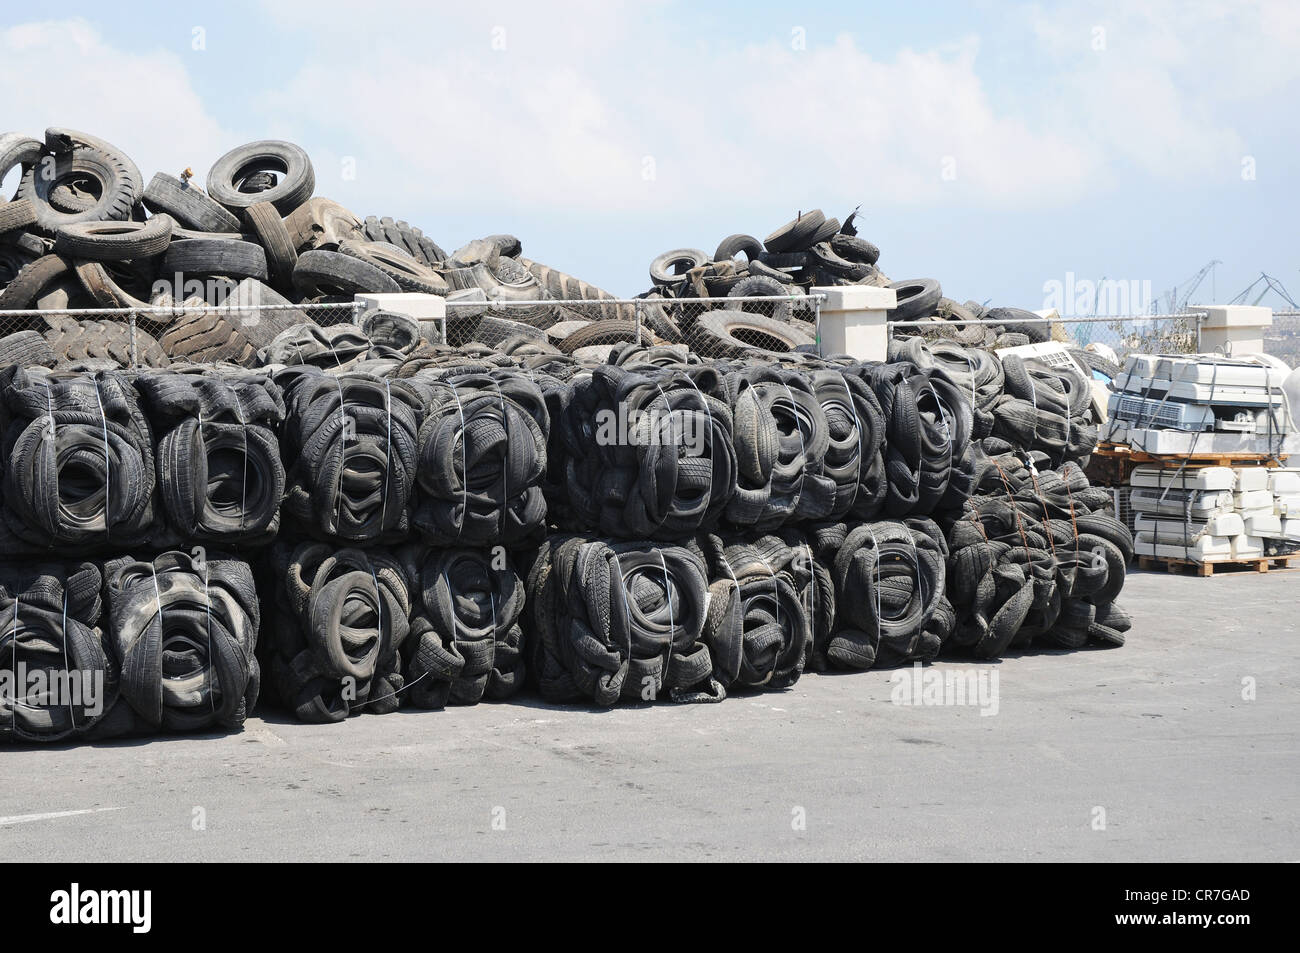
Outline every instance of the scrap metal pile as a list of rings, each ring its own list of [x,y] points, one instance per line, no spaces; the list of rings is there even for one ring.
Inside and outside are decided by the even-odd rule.
[[[852,282],[883,283],[878,250],[846,223],[803,215],[763,241],[732,235],[713,257],[674,251],[654,262],[648,338],[609,328],[631,323],[611,294],[523,258],[516,238],[492,235],[448,256],[415,229],[386,219],[360,220],[314,191],[306,154],[285,143],[256,143],[223,156],[208,175],[207,188],[157,175],[148,187],[118,149],[77,132],[49,129],[45,143],[10,134],[0,139],[4,162],[25,169],[16,200],[0,206],[5,274],[0,308],[20,308],[33,326],[0,341],[0,435],[4,448],[0,505],[0,678],[0,734],[25,741],[239,727],[260,699],[311,721],[508,698],[530,686],[549,700],[593,703],[722,701],[728,694],[787,689],[807,671],[895,666],[948,655],[989,659],[1026,648],[1121,644],[1130,621],[1116,604],[1133,540],[1079,468],[1098,440],[1088,388],[1080,374],[950,341],[896,340],[885,363],[817,356],[788,301],[792,287]],[[88,298],[138,309],[158,323],[158,365],[59,353],[50,341],[96,320],[40,313]],[[306,320],[301,305],[354,291],[419,290],[472,302],[448,323],[461,346],[423,341],[414,321],[382,311],[333,327]],[[235,309],[175,312],[175,300],[137,298],[118,278],[170,270],[218,277],[215,294],[272,300],[274,317],[239,331]],[[940,323],[957,313],[929,280],[900,288],[900,308]],[[225,321],[246,339],[232,351],[228,331],[181,331],[195,314]],[[977,326],[981,345],[1021,333],[1012,312],[1003,327]],[[220,342],[221,363],[199,363],[209,343],[174,349],[177,340]],[[734,294],[748,310],[679,304]],[[473,341],[516,325],[526,328],[492,348]],[[700,354],[724,336],[731,342],[718,360]],[[568,322],[558,345],[545,332]]]

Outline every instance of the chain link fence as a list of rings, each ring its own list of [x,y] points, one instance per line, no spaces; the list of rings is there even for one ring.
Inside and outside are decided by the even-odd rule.
[[[796,295],[778,297],[605,299],[594,301],[524,301],[448,300],[444,342],[457,347],[480,345],[509,353],[554,349],[582,360],[601,362],[608,361],[616,349],[630,344],[645,346],[676,345],[706,359],[725,359],[770,352],[817,351],[821,296]]]
[[[930,319],[889,323],[891,337],[919,336],[931,340],[952,340],[968,346],[998,348],[1045,342],[1057,342],[1069,348],[1087,348],[1091,345],[1102,345],[1114,352],[1120,364],[1132,353],[1194,353],[1198,350],[1199,324],[1204,312],[1185,312],[1167,315],[1084,317],[1056,317],[1019,320],[1013,324],[991,319],[959,320]]]
[[[147,308],[93,309],[50,308],[0,312],[0,367],[16,363],[72,370],[129,369],[166,367],[181,364],[233,364],[249,368],[274,363],[315,363],[330,367],[371,348],[371,342],[358,325],[360,306],[351,302],[295,305],[266,304],[238,300],[215,304],[154,305]]]
[[[1264,338],[1265,352],[1279,358],[1292,367],[1300,366],[1300,310],[1275,310],[1271,327],[1265,329]]]

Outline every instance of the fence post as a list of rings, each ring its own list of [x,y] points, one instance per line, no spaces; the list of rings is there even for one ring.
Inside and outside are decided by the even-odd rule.
[[[635,343],[639,348],[642,343],[642,310],[639,298],[634,304]]]
[[[128,313],[128,321],[130,348],[131,369],[139,369],[138,345],[137,336],[137,321],[136,312],[133,310]]]

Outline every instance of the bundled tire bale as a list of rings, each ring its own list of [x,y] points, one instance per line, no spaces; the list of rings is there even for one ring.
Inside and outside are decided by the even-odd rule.
[[[827,421],[827,447],[820,462],[820,472],[835,482],[835,496],[826,520],[837,521],[850,516],[859,520],[875,519],[882,507],[888,487],[885,471],[884,455],[886,427],[880,404],[874,393],[860,377],[844,373],[840,368],[816,368],[806,374]]]
[[[722,380],[732,411],[737,474],[736,489],[726,507],[725,518],[731,526],[761,532],[778,528],[790,522],[824,519],[834,510],[839,493],[834,477],[825,474],[824,459],[830,444],[830,429],[822,406],[807,377],[775,367],[748,366],[725,373]]]
[[[1038,469],[1048,462],[1042,453],[1031,454],[1028,461],[1011,453],[981,460],[974,494],[949,526],[951,596],[958,618],[951,645],[980,657],[995,658],[1013,648],[1025,648],[1039,641],[1061,648],[1078,648],[1090,642],[1121,645],[1131,621],[1114,603],[1123,586],[1127,562],[1132,558],[1133,542],[1127,527],[1109,512],[1110,498],[1106,489],[1090,487],[1079,465],[1069,462],[1059,470]]]
[[[280,503],[287,483],[276,430],[286,414],[281,390],[267,374],[246,373],[144,373],[135,382],[158,439],[156,462],[160,502],[168,525],[179,541],[267,542],[280,528]]]
[[[956,624],[950,644],[952,648],[963,649],[980,658],[998,658],[1008,649],[1024,622],[1035,600],[1035,581],[1026,564],[1007,558],[1015,546],[1004,539],[1009,522],[1013,527],[1015,521],[1005,502],[996,500],[973,506],[967,519],[956,520],[949,531],[948,595],[956,613]],[[993,536],[988,535],[990,525],[994,528]]]
[[[807,540],[790,530],[749,539],[705,535],[698,540],[709,570],[709,611],[702,640],[709,648],[714,660],[714,679],[728,691],[738,688],[770,690],[786,689],[796,682],[806,667],[816,636],[829,633],[834,613],[834,596],[829,573],[815,562]]]
[[[275,621],[265,634],[263,661],[273,691],[279,702],[307,722],[338,722],[354,712],[388,713],[400,707],[403,682],[399,652],[409,630],[410,602],[406,577],[393,555],[350,548],[337,549],[323,542],[278,543],[271,549],[269,590]]]
[[[829,524],[816,527],[809,533],[817,558],[825,564],[833,580],[835,617],[831,629],[813,645],[811,668],[822,671],[831,668],[863,670],[931,659],[937,655],[952,625],[946,618],[940,626],[933,623],[937,612],[951,613],[951,607],[943,608],[946,579],[947,544],[938,526],[927,518],[902,521],[880,521],[857,524]]]
[[[611,543],[579,536],[551,535],[540,549],[528,578],[528,600],[533,627],[529,635],[529,664],[544,697],[553,702],[586,698],[601,706],[612,706],[621,701],[653,701],[665,695],[680,701],[719,700],[725,691],[713,676],[714,664],[709,647],[701,641],[707,609],[708,574],[702,559],[688,548],[641,541]]]
[[[991,452],[998,452],[1003,445],[1041,451],[1058,463],[1067,460],[1080,460],[1090,455],[1098,440],[1098,429],[1092,415],[1090,386],[1081,374],[1068,368],[1053,367],[1037,360],[1008,355],[1002,362],[1005,378],[1005,392],[993,409],[992,437],[1006,442],[1002,445],[992,443],[985,447]]]
[[[845,371],[862,377],[877,395],[886,424],[885,467],[888,485],[882,512],[887,517],[927,516],[948,501],[959,500],[969,489],[964,477],[971,465],[969,458],[973,417],[968,399],[940,367],[924,369],[908,362],[888,364],[859,364]]]
[[[131,547],[148,540],[157,527],[154,501],[155,469],[152,431],[128,379],[116,370],[83,375],[17,367],[0,370],[0,427],[3,431],[3,519],[8,553]]]
[[[261,354],[264,365],[309,366],[332,372],[348,372],[370,356],[374,347],[372,342],[361,329],[349,323],[324,327],[311,322],[288,327],[274,338]]]
[[[414,526],[431,542],[438,545],[481,545],[491,543],[514,547],[526,541],[539,542],[544,533],[547,509],[542,485],[546,470],[550,423],[542,390],[528,375],[510,368],[452,368],[440,371],[426,370],[413,379],[423,384],[427,396],[426,413],[418,431],[417,470],[418,489],[414,510]]]
[[[359,373],[331,375],[307,366],[279,371],[274,378],[283,391],[287,408],[280,441],[288,478],[284,510],[303,531],[319,538],[369,543],[404,539],[410,528],[410,505],[416,481],[418,428],[428,397],[413,380],[395,380]]]
[[[110,639],[121,666],[121,697],[133,716],[129,730],[192,732],[220,728],[239,730],[257,702],[261,677],[255,653],[260,621],[260,610],[252,572],[247,562],[213,551],[206,554],[198,547],[194,552],[168,551],[148,561],[127,557],[107,561],[104,569]],[[121,716],[114,721],[126,728]]]
[[[596,531],[612,538],[684,539],[715,526],[735,489],[736,455],[732,440],[732,414],[717,373],[709,368],[646,368],[636,371],[605,365],[545,390],[551,426],[547,493],[548,507],[559,527]]]
[[[403,671],[407,697],[417,707],[439,709],[448,704],[474,704],[485,697],[494,701],[512,696],[522,687],[525,672],[521,620],[525,602],[525,586],[502,551],[464,549],[431,550],[421,545],[408,545],[399,552],[411,589],[410,631],[402,647]]]
[[[1001,362],[994,352],[979,348],[967,347],[948,341],[925,342],[919,337],[890,340],[888,355],[890,362],[908,361],[923,369],[938,367],[942,369],[957,388],[969,398],[973,411],[972,439],[978,440],[991,435],[994,423],[993,409],[1004,394],[1004,374]]]
[[[0,740],[15,742],[56,742],[94,732],[113,708],[118,694],[118,669],[100,630],[102,575],[94,563],[68,565],[40,564],[32,566],[0,564]]]

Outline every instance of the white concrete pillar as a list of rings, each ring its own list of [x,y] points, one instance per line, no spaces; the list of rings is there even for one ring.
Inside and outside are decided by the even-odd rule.
[[[819,348],[823,355],[847,354],[858,360],[886,361],[888,342],[887,313],[897,305],[897,296],[894,289],[863,285],[813,287],[810,293],[825,296],[820,308],[819,331]]]
[[[1204,353],[1219,351],[1232,355],[1264,352],[1263,334],[1265,328],[1271,327],[1273,314],[1270,307],[1235,305],[1217,306],[1193,305],[1189,308],[1206,312],[1206,317],[1200,322],[1198,350]]]

